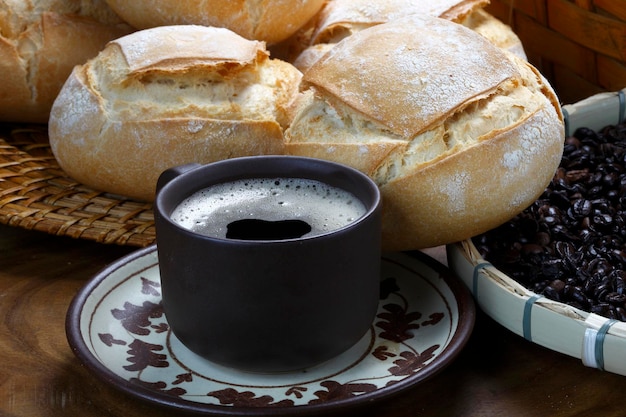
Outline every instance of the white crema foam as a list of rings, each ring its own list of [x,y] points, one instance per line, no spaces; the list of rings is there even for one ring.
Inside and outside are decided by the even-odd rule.
[[[181,202],[171,215],[172,220],[183,227],[205,235],[221,238],[225,238],[228,225],[236,220],[255,219],[269,221],[300,220],[309,224],[312,230],[302,237],[309,237],[326,233],[330,231],[342,228],[364,215],[366,211],[364,204],[353,194],[342,189],[314,180],[294,178],[284,178],[260,179],[245,179],[214,185],[196,192]]]

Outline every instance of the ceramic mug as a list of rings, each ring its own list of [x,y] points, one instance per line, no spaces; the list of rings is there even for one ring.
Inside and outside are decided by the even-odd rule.
[[[337,356],[358,342],[372,325],[378,306],[380,269],[381,199],[379,189],[373,181],[361,172],[343,165],[316,159],[291,156],[254,156],[226,160],[204,165],[193,164],[166,170],[159,179],[155,204],[156,237],[163,298],[163,308],[172,332],[190,350],[215,363],[253,372],[280,372],[308,368]],[[312,236],[291,236],[276,238],[219,237],[202,234],[172,219],[172,214],[183,201],[200,190],[227,183],[274,178],[316,181],[351,193],[364,206],[364,214],[346,225]]]

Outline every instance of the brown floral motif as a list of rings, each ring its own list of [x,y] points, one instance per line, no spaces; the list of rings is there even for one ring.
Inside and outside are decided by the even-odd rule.
[[[420,325],[416,321],[420,319],[422,314],[418,312],[414,312],[408,313],[405,308],[396,304],[387,304],[382,307],[388,312],[383,312],[378,314],[377,317],[383,320],[376,323],[376,326],[384,330],[379,336],[383,338],[392,341],[400,343],[406,340],[413,338],[413,333],[409,330],[419,329]]]
[[[427,362],[435,356],[434,352],[439,348],[439,345],[434,345],[420,353],[409,351],[403,351],[399,356],[403,359],[398,359],[393,362],[396,366],[389,368],[388,370],[392,375],[399,376],[409,376],[417,372],[426,365]]]
[[[145,300],[141,307],[134,305],[129,302],[125,302],[122,309],[115,309],[111,310],[112,316],[119,320],[124,328],[131,333],[144,336],[150,334],[150,330],[146,328],[151,325],[150,318],[159,318],[163,316],[163,310],[161,304],[156,304]]]
[[[341,384],[336,381],[328,380],[321,383],[320,385],[326,389],[326,391],[316,391],[315,395],[319,399],[311,400],[310,404],[324,403],[326,402],[347,399],[363,394],[375,391],[377,388],[375,384],[359,383],[351,383]]]
[[[384,361],[389,358],[391,358],[397,356],[394,352],[390,352],[388,346],[382,345],[377,347],[376,347],[372,353],[373,356],[382,361]]]
[[[106,345],[110,347],[114,344],[119,345],[126,345],[126,341],[113,338],[115,337],[109,333],[99,333],[98,335],[101,341]]]
[[[141,277],[142,284],[142,288],[141,291],[143,294],[155,296],[161,296],[160,292],[155,288],[160,288],[160,283],[149,280],[147,278]]]
[[[222,390],[209,392],[207,395],[217,398],[222,405],[231,405],[237,407],[290,407],[294,405],[293,400],[283,400],[276,403],[274,398],[268,395],[263,395],[257,398],[255,392],[247,391],[240,392],[232,388],[228,388]]]
[[[392,294],[398,295],[403,304],[388,303],[383,306],[384,312],[379,313],[377,317],[382,320],[376,323],[377,327],[383,330],[380,334],[381,338],[407,346],[404,342],[414,337],[413,331],[423,326],[436,325],[444,319],[444,313],[438,312],[431,313],[426,319],[420,322],[423,314],[417,311],[408,312],[408,300],[399,293],[399,288],[394,278],[387,278],[381,285],[381,298],[385,299]],[[428,348],[421,353],[412,348],[397,354],[391,351],[384,345],[379,346],[372,352],[373,356],[382,361],[392,358],[398,358],[393,361],[394,365],[388,369],[391,375],[398,376],[409,376],[416,373],[435,357],[435,351],[441,347],[437,344]]]
[[[185,389],[178,387],[167,389],[167,385],[164,381],[153,382],[149,382],[136,378],[130,378],[129,382],[142,386],[152,391],[159,391],[165,394],[177,397],[179,397],[186,394],[187,392]]]
[[[190,372],[187,373],[176,375],[176,380],[171,384],[175,385],[182,384],[180,383],[192,382],[193,378],[193,374]]]
[[[394,342],[401,343],[414,337],[412,330],[418,330],[421,326],[436,325],[445,317],[443,313],[439,312],[430,314],[429,318],[420,323],[417,322],[422,318],[422,313],[416,311],[408,312],[408,301],[403,295],[399,293],[399,287],[396,282],[395,278],[387,278],[381,284],[381,299],[385,299],[392,294],[397,295],[403,301],[403,305],[392,303],[383,305],[383,309],[387,311],[380,313],[376,316],[383,320],[376,323],[376,326],[382,329],[380,337]]]
[[[439,323],[444,317],[444,313],[433,313],[429,316],[429,320],[425,320],[422,324],[424,326],[431,325],[435,325]]]
[[[157,332],[155,333],[160,333],[167,332],[169,329],[169,325],[166,323],[159,323],[156,325],[149,326]]]
[[[133,365],[126,365],[122,367],[129,371],[140,371],[150,366],[161,368],[170,366],[169,365],[166,354],[154,353],[157,351],[163,351],[163,345],[152,344],[136,339],[128,345],[130,349],[126,352],[130,355],[126,360]]]
[[[295,386],[290,388],[285,392],[286,397],[287,396],[294,395],[295,397],[299,399],[303,397],[302,393],[307,391],[306,387]]]

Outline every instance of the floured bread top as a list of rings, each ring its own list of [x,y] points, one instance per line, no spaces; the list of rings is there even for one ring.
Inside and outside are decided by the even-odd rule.
[[[138,29],[145,29],[159,26],[192,24],[227,28],[248,39],[264,40],[269,44],[281,42],[293,34],[317,14],[326,0],[201,0],[162,0],[158,1],[148,0],[105,0],[125,20]]]
[[[379,25],[353,35],[338,44],[307,71],[303,79],[304,83],[323,91],[371,119],[378,122],[394,133],[403,137],[412,137],[435,123],[447,117],[458,108],[471,100],[491,94],[508,79],[519,78],[518,69],[504,54],[484,38],[461,26],[442,19],[415,17],[401,22]]]
[[[474,12],[459,22],[465,26],[482,35],[500,48],[505,49],[526,60],[527,58],[522,42],[512,29],[503,22],[492,16],[483,9],[479,9]]]
[[[471,12],[488,4],[488,0],[387,0],[381,1],[359,0],[331,0],[322,10],[317,20],[316,26],[312,39],[312,44],[323,43],[333,43],[359,30],[379,24],[397,20],[410,15],[425,15],[444,18],[456,22],[468,16]]]
[[[113,12],[106,3],[105,0],[3,0],[0,4],[0,32],[1,36],[8,39],[17,40],[20,34],[26,31],[30,26],[39,22],[43,13],[52,12],[62,15],[74,15],[92,18],[97,21],[104,24],[119,24],[123,23],[122,19]]]
[[[295,117],[286,134],[288,144],[318,144],[325,147],[328,156],[340,148],[347,154],[332,157],[337,161],[358,161],[379,186],[412,174],[423,166],[492,138],[519,125],[542,109],[554,107],[552,114],[560,114],[558,103],[540,75],[524,61],[496,47],[482,36],[461,25],[442,19],[424,16],[378,25],[355,34],[339,43],[305,73],[303,83],[305,90],[294,113]],[[355,144],[354,148],[346,148],[345,144]]]
[[[160,120],[164,118],[227,120],[256,120],[277,122],[285,128],[287,121],[287,107],[295,93],[301,74],[290,64],[277,60],[270,60],[263,42],[248,40],[227,29],[188,25],[153,28],[136,32],[111,42],[98,56],[81,66],[76,67],[64,94],[58,96],[56,106],[65,109],[64,114],[56,113],[58,125],[71,132],[78,128],[80,123],[91,123],[89,113],[102,115],[99,120],[111,122]]]
[[[212,67],[239,65],[244,66],[252,64],[261,59],[263,55],[267,55],[264,42],[248,40],[227,29],[211,27],[195,26],[190,25],[181,30],[181,26],[167,26],[139,31],[111,42],[119,46],[129,68],[129,73],[143,73],[154,71],[172,72],[195,66]]]

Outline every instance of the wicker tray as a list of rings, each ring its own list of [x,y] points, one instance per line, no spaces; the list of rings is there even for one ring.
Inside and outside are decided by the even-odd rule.
[[[584,365],[608,371],[626,376],[626,323],[613,320],[577,309],[565,304],[548,299],[527,289],[483,259],[470,239],[459,243],[447,246],[448,263],[451,269],[459,276],[472,292],[477,303],[484,312],[506,328],[532,342],[582,360]],[[583,126],[597,130],[609,124],[616,124],[624,119],[624,101],[626,90],[615,93],[600,94],[572,105],[564,106],[570,134],[576,127]]]
[[[142,247],[152,244],[155,240],[155,232],[152,205],[148,203],[137,202],[121,197],[95,191],[72,180],[60,169],[49,147],[46,126],[22,126],[0,125],[0,223],[32,230],[107,243]]]

